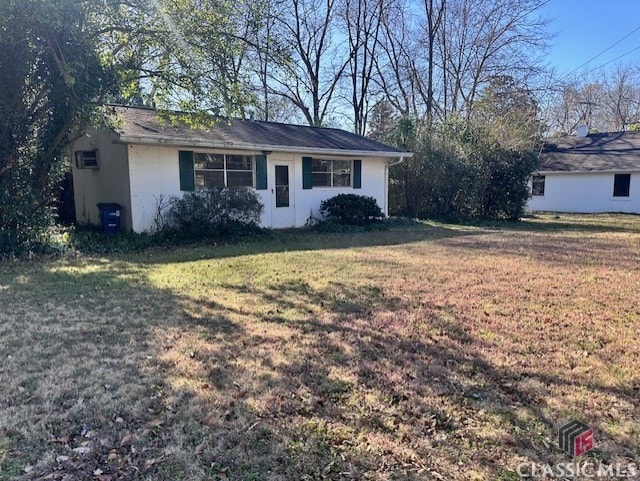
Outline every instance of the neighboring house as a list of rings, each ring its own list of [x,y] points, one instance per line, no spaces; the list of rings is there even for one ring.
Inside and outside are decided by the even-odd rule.
[[[531,182],[532,195],[528,201],[527,208],[532,211],[589,213],[610,212],[640,213],[640,132],[627,132],[592,134],[587,135],[585,131],[583,136],[566,137],[555,139],[547,139],[539,157],[540,165]]]
[[[76,219],[79,224],[100,224],[97,203],[119,203],[122,207],[122,225],[124,230],[149,231],[154,230],[159,207],[170,199],[199,188],[219,186],[247,186],[255,189],[265,207],[261,221],[261,226],[279,228],[304,226],[312,213],[317,219],[321,202],[340,193],[352,193],[374,197],[386,215],[388,208],[388,167],[412,154],[343,130],[248,120],[220,121],[210,128],[196,128],[162,119],[155,110],[135,107],[115,107],[115,128],[94,131],[77,140],[72,147]]]

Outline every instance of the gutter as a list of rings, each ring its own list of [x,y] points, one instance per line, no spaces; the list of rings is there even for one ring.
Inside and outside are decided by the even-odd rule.
[[[387,167],[389,167],[397,165],[404,162],[407,158],[413,157],[413,153],[407,152],[406,151],[405,155],[400,155],[397,161],[390,161],[387,165]]]
[[[365,151],[338,149],[311,148],[288,146],[230,142],[214,142],[202,140],[195,140],[187,142],[179,140],[168,140],[142,136],[119,134],[121,143],[126,143],[146,145],[159,145],[190,148],[188,147],[199,147],[213,149],[217,148],[242,150],[261,151],[272,151],[307,154],[316,154],[342,156],[348,155],[352,156],[394,158],[399,157],[398,163],[404,161],[404,157],[410,157],[414,153],[406,152],[380,151]]]

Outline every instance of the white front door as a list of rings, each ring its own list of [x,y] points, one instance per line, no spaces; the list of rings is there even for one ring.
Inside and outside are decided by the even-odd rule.
[[[270,178],[274,180],[271,188],[272,196],[272,228],[280,228],[293,227],[295,223],[294,198],[294,187],[293,183],[294,179],[294,164],[290,161],[285,161],[271,160],[272,169]]]

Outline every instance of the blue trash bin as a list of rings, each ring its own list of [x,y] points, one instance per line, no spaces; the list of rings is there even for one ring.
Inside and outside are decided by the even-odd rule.
[[[97,205],[99,209],[102,229],[106,233],[117,233],[121,231],[122,206],[116,203],[98,203]]]

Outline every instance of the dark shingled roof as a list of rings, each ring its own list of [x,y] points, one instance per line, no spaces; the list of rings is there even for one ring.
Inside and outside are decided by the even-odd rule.
[[[249,120],[233,119],[229,121],[221,118],[213,127],[192,128],[182,122],[174,123],[160,119],[157,111],[147,108],[114,106],[118,120],[116,130],[120,135],[123,142],[140,143],[162,143],[174,145],[247,149],[280,150],[305,152],[342,151],[369,153],[373,155],[395,157],[408,153],[368,138],[344,130]]]
[[[617,132],[615,133],[591,134],[586,137],[566,137],[554,139],[545,139],[545,144],[541,153],[539,171],[559,171],[563,172],[576,171],[580,172],[591,171],[633,171],[640,170],[640,132]]]

